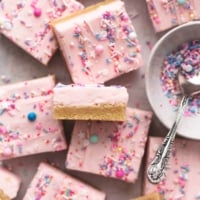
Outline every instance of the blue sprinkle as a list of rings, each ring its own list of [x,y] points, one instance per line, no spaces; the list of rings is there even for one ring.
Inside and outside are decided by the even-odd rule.
[[[200,98],[198,98],[197,101],[197,105],[200,106]]]
[[[95,37],[98,41],[102,40],[102,37],[100,33],[96,33],[95,36]]]
[[[2,115],[6,110],[7,109],[0,109],[0,115]]]
[[[174,57],[170,56],[168,58],[168,63],[170,64],[172,64],[177,61],[176,60]]]
[[[131,52],[130,55],[130,57],[136,57],[136,53],[135,52]]]
[[[111,62],[111,61],[108,57],[106,60],[106,64],[110,64]]]
[[[33,122],[34,121],[36,120],[37,116],[35,112],[31,112],[29,113],[28,113],[27,117],[29,121]]]
[[[197,113],[198,112],[198,108],[194,106],[191,106],[189,109],[191,113]]]
[[[90,141],[90,143],[94,144],[98,143],[99,138],[98,135],[92,134],[94,135],[91,135],[89,139]]]

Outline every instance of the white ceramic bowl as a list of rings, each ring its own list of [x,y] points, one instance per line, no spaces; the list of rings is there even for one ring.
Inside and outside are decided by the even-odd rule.
[[[169,53],[176,49],[177,47],[185,42],[190,41],[195,39],[200,40],[200,21],[194,21],[180,26],[173,29],[164,35],[156,44],[152,50],[148,63],[145,75],[145,80],[147,96],[151,105],[153,110],[162,123],[169,129],[175,121],[176,113],[174,110],[172,105],[170,105],[169,100],[165,95],[163,91],[162,91],[160,78],[161,68],[164,58]],[[178,134],[185,137],[193,139],[200,139],[200,116],[194,115],[196,116],[189,117],[183,116],[183,117],[177,131]]]

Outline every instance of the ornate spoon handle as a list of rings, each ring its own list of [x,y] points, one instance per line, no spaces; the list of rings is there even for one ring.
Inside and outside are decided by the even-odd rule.
[[[172,126],[172,127],[169,131],[164,140],[158,149],[156,153],[154,158],[150,164],[147,170],[147,175],[150,182],[155,184],[158,183],[164,178],[165,172],[164,173],[165,168],[170,156],[170,154],[172,147],[173,142],[176,135],[176,131],[181,119],[186,106],[189,98],[188,96],[183,96],[183,97],[180,104],[175,121]]]

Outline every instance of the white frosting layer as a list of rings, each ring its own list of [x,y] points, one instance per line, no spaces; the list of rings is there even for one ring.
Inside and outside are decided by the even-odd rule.
[[[58,87],[54,88],[54,98],[53,96],[54,105],[75,106],[92,106],[98,104],[119,104],[124,103],[122,104],[127,104],[128,100],[128,93],[126,88],[125,87],[117,86],[106,86],[108,87],[101,85],[65,85],[67,86]]]

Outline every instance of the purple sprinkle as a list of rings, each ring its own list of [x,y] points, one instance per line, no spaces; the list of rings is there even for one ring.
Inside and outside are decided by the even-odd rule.
[[[195,75],[195,74],[200,72],[200,41],[196,40],[195,40],[185,43],[180,46],[175,50],[167,55],[164,59],[163,64],[161,69],[160,82],[161,80],[162,89],[165,95],[169,100],[169,102],[175,109],[178,106],[182,95],[180,87],[178,81],[178,74],[179,70],[184,75],[186,79],[190,78]],[[185,112],[185,115],[190,116],[200,114],[200,95],[193,97],[189,101],[189,105]]]

